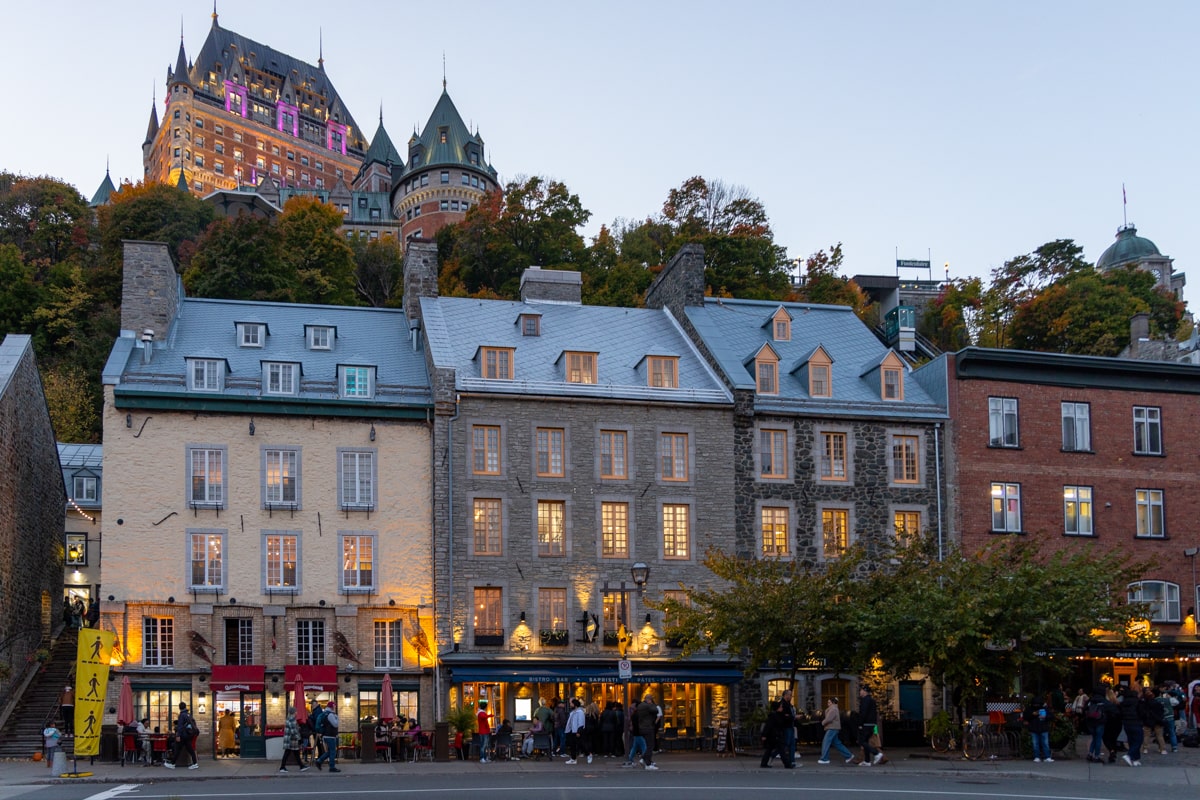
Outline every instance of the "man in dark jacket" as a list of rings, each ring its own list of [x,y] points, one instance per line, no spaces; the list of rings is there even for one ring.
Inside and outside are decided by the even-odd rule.
[[[654,747],[653,740],[659,717],[659,710],[653,695],[647,694],[637,708],[636,713],[637,729],[646,740],[646,749],[642,759],[647,770],[658,770],[657,766],[652,763],[652,756]]]
[[[171,762],[164,761],[164,767],[174,769],[178,765],[180,756],[186,751],[190,755],[191,763],[188,768],[193,770],[199,767],[194,743],[198,730],[191,715],[189,714],[186,702],[179,702],[179,714],[175,723],[175,741]]]
[[[1135,688],[1126,686],[1123,690],[1120,705],[1121,719],[1128,743],[1128,752],[1121,757],[1129,766],[1141,766],[1141,749],[1144,738],[1144,726],[1147,715],[1139,691]]]
[[[863,751],[863,759],[859,766],[872,766],[880,763],[885,759],[882,751],[872,747],[871,738],[875,734],[878,723],[878,711],[876,703],[868,687],[860,685],[859,693],[860,699],[859,712],[860,718],[859,743]]]
[[[774,754],[778,753],[786,768],[791,769],[795,766],[791,756],[786,733],[789,726],[795,724],[789,716],[784,700],[780,700],[774,704],[763,727],[762,742],[764,750],[760,764],[760,768],[770,768],[770,761]]]
[[[1035,697],[1030,702],[1023,714],[1023,721],[1031,736],[1031,740],[1034,762],[1044,762],[1053,763],[1050,750],[1049,735],[1054,714],[1053,709],[1045,704],[1041,698]]]

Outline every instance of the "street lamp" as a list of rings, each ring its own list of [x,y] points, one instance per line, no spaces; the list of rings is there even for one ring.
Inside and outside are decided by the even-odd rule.
[[[649,568],[644,562],[636,562],[631,568],[631,574],[634,581],[638,588],[639,595],[643,594],[645,586],[648,580],[649,572]]]

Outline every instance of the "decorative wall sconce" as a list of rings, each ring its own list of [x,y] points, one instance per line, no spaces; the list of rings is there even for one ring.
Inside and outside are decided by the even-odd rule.
[[[254,436],[256,429],[255,424],[253,418],[251,418],[248,427],[248,431],[250,436]]]
[[[369,440],[373,443],[376,439],[376,432],[375,427],[372,422],[369,433]]]
[[[125,419],[127,429],[128,428],[132,428],[132,417],[131,413],[127,413]]]

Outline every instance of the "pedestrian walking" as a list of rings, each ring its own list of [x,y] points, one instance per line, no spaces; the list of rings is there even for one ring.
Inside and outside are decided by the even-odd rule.
[[[320,722],[320,732],[324,742],[324,751],[316,761],[319,772],[322,768],[323,762],[328,759],[331,774],[340,772],[336,765],[336,759],[338,744],[339,722],[335,701],[330,700],[321,715]]]
[[[294,760],[302,773],[310,769],[302,762],[300,754],[301,744],[300,726],[296,719],[296,713],[295,708],[289,708],[284,727],[283,745],[284,751],[278,772],[288,773],[287,765],[290,756]]]
[[[635,758],[641,759],[646,750],[646,744],[645,739],[641,734],[640,724],[638,714],[639,702],[635,699],[630,705],[626,718],[629,726],[630,747],[626,761],[622,767],[633,767]]]
[[[774,755],[779,754],[785,768],[792,770],[795,766],[788,751],[786,730],[789,726],[789,719],[785,709],[785,702],[781,699],[774,704],[764,724],[761,739],[763,747],[763,754],[760,764],[760,768],[770,768],[770,761]]]
[[[872,696],[869,688],[862,684],[859,690],[860,699],[859,706],[860,723],[859,736],[859,744],[863,751],[863,759],[859,766],[872,766],[881,763],[884,759],[884,755],[881,750],[875,748],[870,741],[877,732],[878,718],[878,710],[876,702]]]
[[[1132,687],[1124,687],[1120,704],[1121,721],[1127,739],[1129,751],[1121,757],[1129,766],[1141,767],[1141,749],[1144,738],[1144,727],[1147,716],[1147,712],[1137,689]]]
[[[570,710],[565,730],[566,743],[569,755],[566,764],[571,765],[576,764],[581,745],[581,741],[586,724],[584,711],[578,698],[572,697],[570,701]]]
[[[192,763],[187,768],[193,770],[200,768],[194,744],[199,731],[192,716],[188,711],[187,703],[180,701],[179,706],[179,713],[175,722],[175,741],[171,761],[164,761],[164,768],[175,769],[180,763],[180,758],[186,751]]]
[[[826,765],[830,763],[829,752],[831,747],[835,748],[843,757],[846,763],[850,763],[854,760],[853,753],[841,742],[841,711],[836,697],[830,697],[827,701],[827,707],[822,722],[824,733],[821,751],[818,764]]]

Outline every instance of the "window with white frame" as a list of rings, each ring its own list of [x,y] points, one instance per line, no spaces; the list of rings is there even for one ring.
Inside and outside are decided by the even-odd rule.
[[[340,450],[339,455],[339,468],[340,504],[343,509],[372,509],[375,504],[375,452],[371,450]]]
[[[190,505],[223,508],[225,499],[225,448],[192,447],[188,449],[189,491]]]
[[[1135,494],[1137,521],[1137,538],[1165,538],[1164,499],[1163,491],[1158,489],[1136,489]]]
[[[1143,581],[1133,583],[1128,586],[1128,602],[1133,603],[1149,603],[1150,617],[1152,622],[1177,623],[1181,621],[1181,615],[1179,586],[1174,583],[1162,581]]]
[[[144,667],[174,667],[173,649],[174,639],[173,617],[143,617],[142,632],[142,662]]]
[[[219,392],[222,388],[223,367],[224,361],[217,359],[188,359],[189,390],[205,392]]]
[[[190,531],[188,535],[189,561],[189,582],[188,587],[190,591],[215,592],[224,590],[224,532],[212,531]]]
[[[86,534],[76,534],[68,533],[65,537],[65,564],[68,566],[86,566],[88,562],[88,543]]]
[[[1091,451],[1090,434],[1090,404],[1081,402],[1061,402],[1062,431],[1062,447],[1063,451],[1086,452]]]
[[[1021,531],[1020,485],[1015,483],[1007,483],[995,482],[991,484],[992,526],[992,532],[1017,533]]]
[[[299,586],[299,557],[300,537],[298,532],[271,531],[264,533],[264,587],[269,590],[297,590]]]
[[[298,665],[321,665],[325,663],[325,624],[323,619],[297,619],[296,624],[296,656]]]
[[[403,650],[403,623],[401,619],[374,620],[374,665],[376,669],[393,669],[400,670],[404,669]]]
[[[1066,535],[1081,536],[1093,536],[1092,490],[1091,486],[1063,486],[1064,514],[1064,531]]]
[[[1016,398],[989,397],[989,445],[993,447],[1019,447],[1018,422],[1018,402]]]
[[[265,505],[284,504],[298,505],[299,497],[300,452],[296,449],[283,449],[267,448],[263,454],[263,497]]]
[[[1133,410],[1134,432],[1134,453],[1141,455],[1161,455],[1163,451],[1162,444],[1161,409],[1157,407],[1145,407],[1135,406]]]
[[[296,394],[298,365],[294,363],[284,362],[270,362],[265,365],[266,379],[266,393],[274,395],[291,395]]]
[[[340,383],[341,389],[341,396],[355,399],[369,398],[373,397],[373,368],[364,366],[341,366],[342,379]]]
[[[317,350],[332,350],[333,332],[332,327],[328,326],[308,326],[308,342],[310,349]]]
[[[96,476],[80,476],[78,475],[73,478],[73,499],[78,502],[96,502],[98,499],[98,482]]]
[[[241,347],[262,347],[265,343],[265,335],[266,325],[255,323],[239,323],[239,342]]]
[[[538,556],[561,556],[565,554],[565,502],[558,500],[539,500],[536,507],[538,552]]]
[[[359,532],[340,533],[342,561],[341,588],[344,592],[366,592],[374,589],[375,534],[371,533]]]

